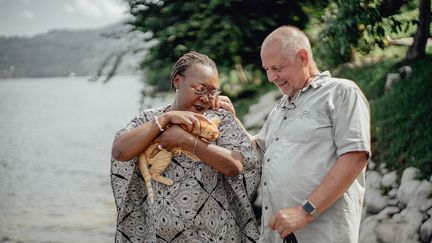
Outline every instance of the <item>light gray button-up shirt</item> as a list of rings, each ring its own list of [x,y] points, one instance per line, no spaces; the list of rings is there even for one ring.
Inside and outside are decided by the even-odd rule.
[[[332,78],[329,72],[323,72],[306,87],[302,89],[301,93],[290,101],[286,95],[281,98],[281,102],[273,109],[262,129],[255,137],[259,150],[263,153],[262,164],[262,178],[261,182],[262,196],[261,242],[282,242],[277,232],[271,230],[268,226],[268,222],[275,213],[282,208],[299,206],[319,185],[340,156],[345,153],[355,151],[366,151],[370,156],[370,129],[369,106],[367,100],[355,83],[349,80]],[[320,216],[301,230],[294,232],[300,243],[329,242],[349,243],[358,241],[359,227],[360,223],[365,181],[364,170],[341,198]]]

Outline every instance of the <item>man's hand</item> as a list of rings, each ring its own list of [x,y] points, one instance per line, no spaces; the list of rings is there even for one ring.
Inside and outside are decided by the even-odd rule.
[[[314,220],[313,216],[305,214],[301,205],[297,207],[289,208],[285,208],[278,211],[270,220],[268,226],[273,230],[277,231],[280,235],[281,239],[286,237],[293,232],[307,226],[305,225]]]
[[[218,110],[221,108],[226,110],[230,112],[235,118],[236,114],[236,113],[233,105],[230,100],[227,96],[217,96],[216,99],[214,99],[212,106],[212,107],[214,110]]]

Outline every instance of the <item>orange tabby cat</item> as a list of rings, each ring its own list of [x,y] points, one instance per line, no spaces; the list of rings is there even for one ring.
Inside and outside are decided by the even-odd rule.
[[[176,147],[169,151],[162,148],[157,143],[153,143],[143,152],[138,157],[138,165],[145,182],[147,189],[150,203],[154,203],[154,194],[151,182],[152,179],[168,186],[171,186],[174,182],[170,179],[159,175],[169,166],[174,152],[178,156],[181,152],[195,161],[199,160],[197,156],[192,153],[187,151],[183,151],[181,147]],[[215,141],[219,135],[218,126],[220,122],[220,118],[216,117],[210,119],[210,122],[204,120],[200,120],[200,128],[194,128],[191,134],[195,135],[204,141],[211,142]],[[187,126],[181,125],[183,129],[187,130]]]

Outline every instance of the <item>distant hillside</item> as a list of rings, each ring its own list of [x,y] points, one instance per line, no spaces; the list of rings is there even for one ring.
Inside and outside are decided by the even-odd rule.
[[[0,78],[35,77],[67,76],[71,74],[79,76],[95,73],[106,58],[113,53],[123,50],[128,44],[127,40],[123,39],[117,39],[106,37],[106,33],[125,32],[127,28],[124,24],[117,24],[106,28],[87,30],[54,30],[47,33],[37,35],[33,37],[0,37]],[[140,57],[127,57],[118,71],[123,72],[132,71],[134,65],[138,65]]]

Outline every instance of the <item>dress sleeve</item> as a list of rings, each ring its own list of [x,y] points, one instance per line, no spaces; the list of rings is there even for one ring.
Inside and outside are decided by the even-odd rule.
[[[216,142],[216,145],[223,147],[232,151],[240,153],[244,157],[243,171],[240,176],[243,177],[248,195],[250,197],[254,194],[259,183],[260,171],[260,162],[259,157],[257,151],[252,144],[252,142],[249,137],[246,133],[237,122],[234,118],[231,113],[225,111],[219,112],[222,116],[221,122],[219,125],[220,135]]]
[[[117,210],[120,218],[122,216],[123,210],[122,211],[124,199],[126,198],[127,192],[132,183],[134,177],[137,177],[136,170],[136,157],[126,162],[122,161],[118,161],[111,157],[111,184],[113,192]],[[141,111],[122,129],[118,131],[115,135],[115,139],[122,134],[135,128],[149,121],[153,117],[149,114],[153,111]]]
[[[256,220],[252,204],[256,196],[261,174],[261,167],[258,153],[249,137],[243,129],[229,112],[220,110],[217,113],[221,119],[219,126],[220,134],[219,138],[216,141],[216,145],[223,147],[232,151],[240,153],[244,159],[243,170],[240,175],[232,177],[225,177],[232,190],[233,194],[229,196],[230,204],[235,208],[236,216],[240,225],[244,232],[254,238],[258,238]]]

